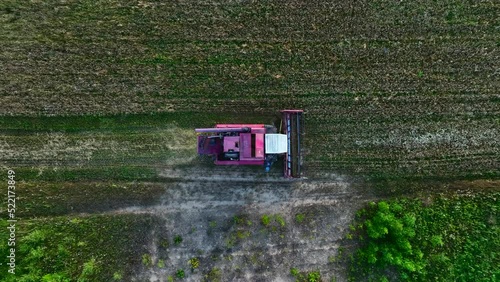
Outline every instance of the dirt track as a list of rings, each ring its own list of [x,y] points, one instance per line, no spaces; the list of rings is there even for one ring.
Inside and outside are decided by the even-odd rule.
[[[166,184],[165,192],[159,205],[147,207],[135,206],[112,211],[109,213],[122,213],[153,214],[164,219],[165,225],[151,231],[155,239],[149,247],[154,261],[165,260],[165,268],[146,268],[135,277],[135,281],[164,281],[178,269],[189,269],[187,262],[190,258],[200,257],[200,268],[187,275],[187,281],[200,281],[205,274],[215,267],[221,270],[223,281],[292,281],[293,277],[289,274],[291,266],[306,271],[319,269],[325,279],[334,276],[340,281],[346,280],[345,266],[329,262],[329,258],[338,255],[339,247],[346,248],[349,243],[345,238],[349,224],[356,210],[365,202],[371,199],[371,195],[361,191],[358,187],[338,177],[331,176],[318,180],[288,181],[274,175],[263,177],[248,174],[248,168],[210,168],[195,165],[190,171],[185,169],[180,173],[174,175],[170,169],[164,169],[162,177],[174,177],[179,180]],[[260,222],[263,214],[271,215],[278,214],[285,220],[284,227],[272,222],[267,228]],[[167,249],[161,246],[161,238],[172,238],[179,234],[184,240],[180,245],[171,244]],[[302,214],[306,217],[303,222],[297,223],[296,214]],[[235,223],[234,216],[243,219],[243,223]],[[216,173],[228,172],[225,177]]]

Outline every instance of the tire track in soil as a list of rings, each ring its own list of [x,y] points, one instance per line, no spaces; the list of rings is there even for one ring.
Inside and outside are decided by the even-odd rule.
[[[223,281],[293,281],[289,273],[291,267],[296,267],[302,270],[320,270],[324,278],[336,277],[338,282],[346,279],[345,265],[328,263],[329,257],[337,255],[339,247],[346,248],[345,236],[350,222],[353,218],[356,210],[369,200],[374,200],[375,196],[362,190],[358,184],[333,175],[325,175],[321,178],[290,181],[280,177],[279,171],[275,171],[270,175],[262,175],[241,167],[213,167],[191,166],[181,170],[167,167],[160,171],[161,176],[172,181],[166,188],[159,205],[146,207],[133,206],[111,211],[107,214],[122,214],[127,213],[155,215],[164,220],[165,224],[151,231],[155,239],[149,244],[152,259],[164,259],[166,268],[153,267],[143,268],[135,278],[135,281],[166,281],[169,275],[175,276],[177,269],[186,269],[186,281],[201,281],[204,275],[215,267],[221,270]],[[234,215],[240,215],[253,223],[242,228],[250,233],[247,238],[239,239],[232,245],[228,244],[228,238],[241,228],[232,223]],[[268,231],[261,223],[262,214],[280,214],[287,224],[276,231]],[[200,258],[200,268],[193,272],[189,272],[188,260],[194,257]],[[294,216],[299,213],[305,214],[307,218],[304,223],[297,223]],[[171,243],[168,248],[162,248],[159,242],[167,237]],[[183,242],[178,245],[173,244],[172,239],[176,235],[183,237]]]

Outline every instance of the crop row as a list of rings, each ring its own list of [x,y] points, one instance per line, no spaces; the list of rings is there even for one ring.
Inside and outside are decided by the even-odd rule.
[[[61,3],[54,1],[35,3],[9,1],[0,6],[4,14],[0,57],[3,71],[0,85],[0,104],[10,105],[1,109],[0,115],[52,115],[168,112],[197,103],[197,99],[225,99],[229,105],[214,103],[217,107],[231,106],[231,100],[243,99],[265,104],[268,98],[280,97],[274,104],[301,104],[299,96],[307,94],[382,93],[393,95],[422,93],[444,95],[448,93],[494,95],[499,83],[495,80],[499,58],[497,50],[495,17],[498,7],[487,2],[470,4],[453,1],[421,3],[365,1],[353,3],[319,1],[306,5],[299,1],[274,1],[243,3],[229,2],[223,5],[200,1],[195,5],[188,3],[160,3],[138,4],[134,2],[81,2]]]

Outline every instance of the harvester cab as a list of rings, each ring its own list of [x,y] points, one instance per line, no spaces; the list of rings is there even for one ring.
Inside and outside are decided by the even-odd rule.
[[[276,126],[272,125],[256,124],[218,124],[213,128],[199,128],[194,130],[198,133],[198,153],[202,155],[208,155],[212,156],[216,165],[259,165],[264,166],[266,172],[268,172],[273,163],[277,161],[278,157],[282,156],[284,161],[284,176],[287,178],[301,178],[301,166],[302,162],[301,147],[303,124],[303,110],[281,110],[282,118],[279,130]]]

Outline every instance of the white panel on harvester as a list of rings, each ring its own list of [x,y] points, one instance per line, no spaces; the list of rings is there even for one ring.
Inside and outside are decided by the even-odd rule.
[[[288,144],[287,139],[287,135],[285,134],[266,134],[265,137],[265,154],[279,154],[286,153]]]

